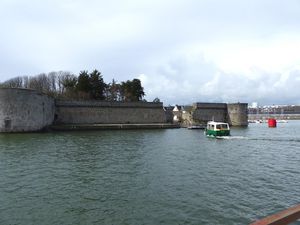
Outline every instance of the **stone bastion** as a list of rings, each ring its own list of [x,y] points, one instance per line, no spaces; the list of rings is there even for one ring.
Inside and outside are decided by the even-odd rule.
[[[140,102],[117,102],[95,101],[78,101],[58,100],[34,90],[14,88],[0,88],[0,132],[26,132],[39,131],[44,129],[51,125],[82,124],[158,124],[166,122],[166,118],[162,103]]]
[[[24,132],[39,131],[52,124],[54,119],[55,107],[54,99],[46,95],[34,90],[29,89],[9,88],[0,88],[0,132]]]

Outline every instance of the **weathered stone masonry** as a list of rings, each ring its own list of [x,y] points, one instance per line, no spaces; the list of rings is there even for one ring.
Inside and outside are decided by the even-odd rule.
[[[247,111],[248,105],[247,103],[233,103],[229,104],[221,103],[195,103],[187,110],[183,110],[181,115],[182,119],[182,126],[201,125],[205,125],[207,122],[212,120],[222,122],[227,122],[233,126],[248,126],[248,115]]]
[[[53,98],[34,90],[10,88],[0,88],[0,132],[28,132],[41,130],[51,125],[79,124],[83,125],[90,124],[165,124],[167,119],[162,103],[136,102],[116,102],[94,101],[70,101],[54,100]],[[239,103],[233,104],[211,103],[196,103],[191,107],[191,111],[182,113],[182,118],[188,125],[195,124],[203,124],[212,119],[216,121],[228,121],[231,125],[238,126],[247,126],[247,104]]]
[[[23,132],[36,131],[41,130],[47,126],[52,124],[55,110],[54,99],[46,95],[33,90],[25,89],[1,88],[0,91],[0,132]]]
[[[56,117],[55,123],[58,124],[138,124],[161,123],[166,123],[166,117],[163,108],[162,103],[133,102],[113,102],[91,101],[56,101]]]
[[[55,100],[51,97],[33,90],[26,89],[6,88],[0,88],[0,132],[25,132],[38,131],[43,129],[54,123],[57,125],[62,124],[131,124],[145,124],[166,123],[166,118],[163,109],[162,103],[132,102],[112,102],[90,101],[67,101]]]

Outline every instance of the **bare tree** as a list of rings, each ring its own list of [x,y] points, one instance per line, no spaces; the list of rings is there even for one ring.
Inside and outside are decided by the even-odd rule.
[[[49,73],[48,74],[48,80],[50,87],[50,91],[53,93],[57,93],[57,88],[58,84],[57,80],[58,82],[58,77],[57,72],[51,72]]]
[[[11,79],[10,79],[2,83],[2,87],[16,88],[20,88],[24,87],[22,85],[23,81],[22,83],[22,77],[16,77]]]

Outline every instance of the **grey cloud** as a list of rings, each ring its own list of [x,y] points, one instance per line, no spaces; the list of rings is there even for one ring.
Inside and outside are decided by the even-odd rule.
[[[114,77],[119,81],[130,79],[143,74],[148,101],[159,97],[167,103],[190,103],[196,101],[256,101],[268,102],[273,101],[297,101],[296,94],[289,93],[290,88],[297,89],[294,85],[299,84],[298,77],[298,71],[288,71],[288,79],[282,79],[282,71],[278,71],[278,75],[256,71],[256,78],[252,79],[242,74],[235,74],[225,73],[212,62],[205,61],[205,52],[198,50],[197,54],[187,57],[189,52],[183,49],[187,46],[193,47],[211,45],[217,42],[236,41],[255,38],[260,38],[267,41],[275,35],[283,33],[294,34],[300,20],[300,3],[296,0],[290,0],[283,2],[278,0],[252,1],[247,2],[236,0],[223,1],[219,0],[196,0],[186,1],[180,0],[126,1],[114,0],[110,1],[84,0],[48,0],[43,1],[31,0],[25,2],[20,0],[3,0],[0,4],[0,26],[2,30],[0,40],[0,81],[16,76],[27,74],[34,74],[56,70],[67,70],[76,73],[84,69],[90,70],[96,68],[102,72],[107,83]]]
[[[253,79],[240,74],[231,74],[220,71],[215,65],[207,63],[204,60],[196,62],[190,62],[183,58],[181,62],[178,58],[175,60],[167,63],[165,67],[159,67],[154,76],[148,76],[147,74],[140,76],[145,86],[148,100],[154,99],[157,96],[167,104],[189,104],[200,101],[209,102],[258,102],[261,104],[300,104],[300,89],[298,88],[300,84],[300,71],[296,70],[288,71],[284,74],[278,73],[270,73],[258,70],[254,70],[255,75]],[[282,81],[283,76],[287,77]]]

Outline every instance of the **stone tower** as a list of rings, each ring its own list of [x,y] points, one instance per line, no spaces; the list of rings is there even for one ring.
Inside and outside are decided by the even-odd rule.
[[[248,126],[248,104],[246,103],[233,103],[231,104],[227,104],[228,117],[228,121],[230,125],[235,126]]]

